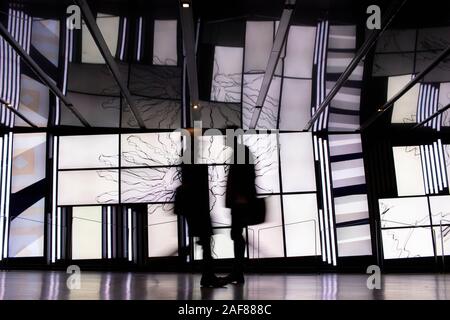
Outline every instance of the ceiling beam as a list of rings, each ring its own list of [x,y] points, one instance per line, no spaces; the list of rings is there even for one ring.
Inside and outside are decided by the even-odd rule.
[[[359,49],[350,63],[338,79],[333,87],[326,96],[324,100],[317,107],[315,112],[305,126],[304,131],[308,131],[320,115],[325,109],[343,86],[360,62],[374,45],[394,19],[398,13],[408,0],[397,0],[399,1],[394,1],[385,14],[383,14],[383,18],[380,29],[373,30],[370,35]]]
[[[283,46],[286,41],[292,15],[295,9],[296,0],[286,0],[282,14],[275,37],[274,41],[267,65],[263,80],[260,88],[255,107],[249,127],[251,129],[255,129],[268,93],[270,86]]]
[[[69,99],[65,96],[52,79],[48,76],[22,47],[13,37],[3,25],[4,24],[0,23],[0,34],[23,60],[33,71],[44,84],[48,87],[50,91],[58,97],[63,103],[79,120],[85,127],[90,127],[89,123],[86,120],[73,105]]]
[[[138,124],[141,129],[145,129],[145,124],[139,112],[134,103],[134,101],[129,90],[128,89],[119,70],[118,66],[112,55],[102,34],[97,24],[94,16],[86,0],[74,0],[76,4],[80,7],[84,20],[97,46],[103,57],[115,80],[120,88],[121,92],[127,103],[130,108],[131,112],[136,120]]]
[[[380,118],[384,114],[393,107],[394,103],[398,100],[416,84],[422,79],[433,69],[450,54],[450,45],[445,49],[423,70],[417,75],[413,78],[398,92],[382,106],[378,108],[377,112],[362,124],[358,130],[365,130]]]
[[[28,124],[29,125],[34,128],[39,128],[39,127],[27,118],[20,112],[14,108],[11,104],[0,97],[0,104],[4,105],[5,107]]]
[[[196,31],[194,26],[194,22],[192,4],[192,0],[180,0],[180,18],[182,34],[184,56],[186,63],[187,75],[190,100],[190,106],[194,109],[190,109],[194,121],[200,119],[199,104],[199,92],[197,68],[196,45]]]

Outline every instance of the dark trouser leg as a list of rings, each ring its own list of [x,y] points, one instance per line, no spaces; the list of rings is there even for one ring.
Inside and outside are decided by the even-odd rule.
[[[213,262],[211,246],[211,239],[209,236],[205,236],[200,238],[200,243],[202,247],[203,255],[202,271],[203,275],[212,275],[214,274],[213,267]]]
[[[237,219],[233,218],[232,224],[231,235],[232,241],[233,239],[235,261],[233,271],[235,273],[241,274],[244,270],[245,249],[246,243],[243,234],[244,228],[242,224]]]

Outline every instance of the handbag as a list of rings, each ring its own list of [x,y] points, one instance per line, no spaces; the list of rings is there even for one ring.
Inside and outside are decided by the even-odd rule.
[[[265,222],[266,214],[266,207],[265,198],[255,198],[251,203],[248,210],[246,215],[245,216],[245,224],[248,226],[261,224]]]

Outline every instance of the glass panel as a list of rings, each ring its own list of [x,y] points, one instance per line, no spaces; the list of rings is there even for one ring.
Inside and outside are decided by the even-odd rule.
[[[102,259],[102,206],[92,206],[90,207],[74,207],[72,213],[73,220],[72,221],[72,260],[89,259]]]

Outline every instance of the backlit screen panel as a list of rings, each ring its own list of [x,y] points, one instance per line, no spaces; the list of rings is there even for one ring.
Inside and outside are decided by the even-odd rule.
[[[432,240],[432,234],[430,228],[403,228],[401,229],[392,229],[382,230],[383,248],[384,258],[387,259],[413,258],[424,257],[430,257],[434,255]]]
[[[283,202],[284,218],[286,237],[286,249],[288,257],[295,256],[315,256],[320,255],[320,233],[318,217],[317,203],[316,194],[295,194],[293,195],[283,195]]]
[[[148,232],[148,257],[159,257],[176,256],[178,252],[178,237],[177,216],[173,213],[174,205],[170,203],[166,204],[156,204],[148,205],[148,218],[147,222]]]
[[[394,104],[391,122],[394,123],[415,123],[417,118],[417,106],[419,94],[419,85],[415,85]],[[401,90],[411,79],[411,75],[404,75],[400,76],[388,77],[388,88],[387,99],[391,98]]]
[[[379,199],[381,222],[381,228],[396,227],[406,227],[430,225],[430,220],[427,197],[410,197],[406,198]]]
[[[147,133],[125,134],[121,135],[121,145],[122,167],[149,166],[167,166],[180,164],[181,160],[182,140],[181,134],[176,132],[168,133],[161,132],[159,133]]]
[[[121,169],[121,201],[124,203],[144,203],[169,202],[174,200],[175,190],[180,184],[180,172],[179,168],[173,167],[163,167],[159,168]]]
[[[59,169],[71,169],[94,168],[99,168],[118,167],[118,155],[119,141],[117,135],[92,135],[88,136],[84,135],[82,136],[61,136],[59,139]]]
[[[168,65],[177,66],[177,20],[154,20],[154,31],[153,54],[153,65]]]
[[[12,219],[10,224],[9,249],[8,257],[42,257],[44,254],[44,241],[45,219],[45,200],[43,198],[29,207],[18,216]]]
[[[121,18],[104,14],[98,14],[96,22],[111,53],[114,56],[116,52],[118,42],[118,38],[119,26],[120,19]],[[83,63],[96,63],[100,64],[105,62],[89,30],[84,22],[82,25],[82,59],[81,57]]]
[[[420,195],[425,193],[423,179],[423,175],[420,152],[419,146],[403,146],[401,147],[393,147],[393,152],[398,195],[401,196]]]
[[[273,46],[274,29],[274,25],[273,21],[249,21],[246,23],[245,48],[245,73],[264,73],[267,67],[267,63]]]
[[[58,175],[58,205],[97,204],[109,204],[118,203],[118,181],[119,175],[118,170],[110,169],[112,170],[90,170],[68,171],[60,171]]]
[[[283,192],[291,192],[316,191],[316,186],[312,140],[311,133],[280,133],[280,146],[281,168],[283,188]]]
[[[233,47],[226,47],[216,46],[215,48],[214,61],[211,91],[211,101],[228,102],[240,102],[241,100],[242,66],[243,60],[243,48]]]
[[[74,207],[72,211],[72,260],[97,259],[102,259],[102,210],[101,206],[91,206],[89,207]]]
[[[284,75],[288,77],[303,78],[310,78],[312,74],[312,70],[316,32],[316,27],[296,26],[290,26],[286,49],[285,65],[284,70]]]

